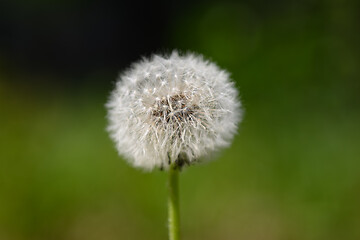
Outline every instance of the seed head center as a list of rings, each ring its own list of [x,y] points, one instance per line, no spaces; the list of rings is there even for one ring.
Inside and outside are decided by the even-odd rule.
[[[174,122],[181,123],[193,119],[194,115],[194,110],[196,109],[196,105],[192,104],[189,104],[189,100],[184,94],[180,93],[175,95],[163,97],[156,101],[155,102],[151,114],[155,119],[156,123],[170,123]]]

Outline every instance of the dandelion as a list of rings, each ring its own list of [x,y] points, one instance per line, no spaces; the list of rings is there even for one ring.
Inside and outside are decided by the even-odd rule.
[[[170,193],[169,198],[169,215],[170,239],[178,239],[178,209],[177,178],[178,170],[184,166],[211,159],[211,154],[229,145],[237,130],[237,126],[241,119],[241,105],[238,99],[238,93],[227,72],[218,68],[215,64],[205,60],[201,56],[190,54],[180,55],[175,50],[170,56],[155,55],[132,65],[132,67],[120,76],[107,104],[109,124],[108,130],[116,145],[118,152],[133,166],[147,170],[151,170],[155,168],[169,170]]]

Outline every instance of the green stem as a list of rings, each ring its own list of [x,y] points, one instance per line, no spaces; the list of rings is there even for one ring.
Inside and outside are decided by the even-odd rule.
[[[168,200],[168,218],[169,240],[179,240],[180,238],[180,226],[179,205],[178,180],[179,170],[176,164],[172,164],[169,169],[169,173],[168,186],[169,190],[168,195],[169,193]]]

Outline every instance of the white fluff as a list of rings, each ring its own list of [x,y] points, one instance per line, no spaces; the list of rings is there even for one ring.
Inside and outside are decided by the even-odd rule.
[[[109,124],[108,129],[119,153],[125,157],[132,165],[148,170],[158,167],[167,169],[170,163],[177,161],[180,166],[186,163],[191,164],[203,157],[208,155],[221,148],[228,146],[237,130],[237,125],[241,119],[241,105],[238,99],[238,93],[227,72],[218,68],[214,63],[204,60],[202,56],[196,56],[192,54],[180,55],[175,51],[169,56],[154,55],[149,59],[145,59],[135,64],[119,78],[107,104]]]

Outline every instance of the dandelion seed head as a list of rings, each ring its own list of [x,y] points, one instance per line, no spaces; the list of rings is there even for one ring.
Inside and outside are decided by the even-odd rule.
[[[191,54],[180,55],[175,50],[171,55],[167,56],[154,55],[135,64],[127,71],[120,76],[107,104],[109,125],[107,129],[115,143],[119,154],[125,157],[132,165],[148,170],[155,168],[168,168],[170,164],[176,161],[180,165],[187,163],[191,164],[210,155],[220,149],[229,145],[235,133],[242,116],[241,105],[238,99],[238,93],[227,72],[218,68],[215,64],[205,60],[200,56]]]

